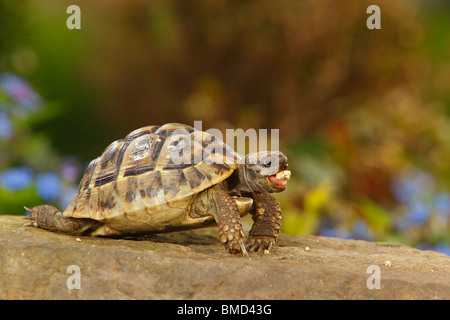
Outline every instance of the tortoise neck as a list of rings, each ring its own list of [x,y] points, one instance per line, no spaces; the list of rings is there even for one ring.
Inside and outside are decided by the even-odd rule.
[[[233,189],[238,193],[264,192],[265,191],[258,183],[256,174],[251,170],[249,170],[245,164],[240,164],[238,168],[234,183],[235,184]]]

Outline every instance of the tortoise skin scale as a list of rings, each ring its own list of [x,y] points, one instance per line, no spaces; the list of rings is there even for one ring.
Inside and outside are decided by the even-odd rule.
[[[105,150],[101,156],[93,160],[89,165],[80,183],[77,194],[63,214],[67,217],[78,218],[87,218],[106,223],[112,229],[126,233],[141,233],[188,228],[189,226],[206,224],[213,221],[213,216],[192,219],[189,215],[189,208],[196,194],[228,178],[236,167],[237,160],[240,156],[224,144],[217,142],[206,132],[197,131],[185,125],[167,124],[162,126],[150,126],[141,128],[132,132],[125,138],[111,143]],[[170,153],[170,145],[178,137],[172,133],[178,130],[187,130],[191,136],[191,145],[193,149],[224,148],[223,155],[232,155],[232,158],[222,164],[201,162],[195,165],[194,159],[188,164],[173,164]],[[101,229],[95,235],[101,235]],[[112,233],[106,231],[104,235]]]
[[[43,205],[32,208],[25,207],[30,213],[26,218],[32,221],[27,225],[53,231],[78,235],[107,236],[167,232],[204,227],[216,223],[219,227],[219,239],[229,253],[247,255],[247,251],[270,250],[277,239],[280,230],[282,213],[279,203],[270,193],[284,191],[290,176],[286,155],[277,151],[253,153],[243,157],[223,142],[210,134],[182,124],[170,123],[160,126],[148,126],[133,131],[123,139],[115,141],[106,148],[101,156],[91,161],[82,178],[75,196],[67,208],[62,212],[50,205]],[[254,224],[245,243],[241,219],[247,212],[253,215]]]

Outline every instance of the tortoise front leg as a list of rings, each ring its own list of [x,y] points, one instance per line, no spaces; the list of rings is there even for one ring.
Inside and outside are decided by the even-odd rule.
[[[215,218],[219,228],[219,237],[221,242],[230,254],[237,254],[241,253],[242,255],[249,256],[243,243],[244,235],[241,220],[240,212],[235,200],[227,193],[221,190],[217,190],[215,196],[216,211]]]
[[[273,196],[268,193],[253,193],[254,204],[252,209],[250,212],[252,215],[254,223],[249,233],[249,236],[245,244],[246,248],[250,251],[255,251],[264,250],[267,254],[277,239],[280,232],[282,212],[279,203]]]

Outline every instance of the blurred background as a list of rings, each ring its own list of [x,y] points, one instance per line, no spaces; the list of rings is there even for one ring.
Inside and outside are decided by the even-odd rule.
[[[203,128],[279,129],[281,150],[287,154],[293,176],[286,191],[278,195],[284,211],[282,233],[298,235],[314,234],[344,238],[395,242],[450,254],[450,25],[448,1],[362,1],[306,0],[196,1],[98,0],[94,1],[2,0],[0,4],[0,214],[24,215],[23,206],[51,203],[62,209],[70,202],[88,162],[100,155],[107,145],[141,126],[177,122],[193,125],[193,120],[203,120]],[[366,9],[371,3],[381,7],[381,30],[368,30]],[[81,8],[81,30],[68,30],[66,8],[74,3]]]

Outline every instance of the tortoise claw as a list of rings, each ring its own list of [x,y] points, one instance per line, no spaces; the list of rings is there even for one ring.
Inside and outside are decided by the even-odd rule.
[[[244,244],[241,240],[239,243],[241,250],[242,255],[247,257],[248,258],[249,256]]]
[[[36,214],[35,214],[33,209],[28,207],[24,206],[24,208],[28,213],[28,215],[24,216],[23,215],[23,219],[30,220],[32,220],[31,221],[23,225],[23,227],[38,227],[38,223],[36,221]]]
[[[253,251],[257,251],[260,243],[258,243],[256,239],[252,238],[248,238],[246,242],[246,247],[250,252]]]
[[[24,209],[30,213],[34,212],[33,211],[33,209],[26,206],[24,206]]]
[[[274,242],[275,241],[269,241],[268,245],[266,249],[264,249],[264,253],[266,254],[270,254],[269,253],[273,246]]]
[[[233,241],[227,242],[224,244],[226,249],[227,250],[229,254],[235,255],[242,254],[242,256],[244,256],[249,257],[248,253],[244,244],[242,240],[236,240],[238,241]]]
[[[38,227],[38,224],[37,223],[33,221],[34,222],[27,223],[22,226],[24,227]]]
[[[275,241],[272,237],[262,236],[258,237],[252,236],[247,239],[245,246],[250,252],[253,251],[255,252],[262,251],[267,254],[269,253],[269,252],[272,248]]]

